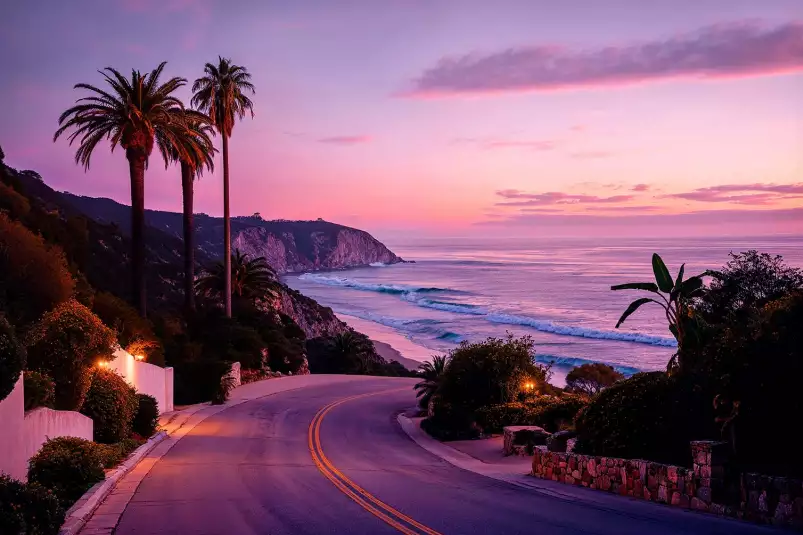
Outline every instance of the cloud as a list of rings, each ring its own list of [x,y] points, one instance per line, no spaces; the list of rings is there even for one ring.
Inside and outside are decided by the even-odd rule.
[[[651,186],[648,184],[640,183],[642,184],[637,184],[632,187],[630,191],[637,192],[645,192],[650,190]]]
[[[709,26],[661,40],[646,41],[620,45],[611,44],[585,50],[570,49],[562,46],[542,45],[525,46],[484,54],[473,53],[459,57],[446,57],[413,80],[412,88],[404,95],[415,97],[439,97],[466,94],[481,94],[507,92],[548,91],[632,84],[679,78],[699,78],[708,79],[772,75],[803,71],[803,21],[795,21],[771,27],[753,20]]]
[[[371,136],[363,135],[344,135],[342,136],[335,136],[320,138],[316,141],[320,143],[336,145],[355,145],[368,143],[372,141]]]
[[[579,151],[571,153],[569,156],[574,159],[602,159],[611,157],[613,153],[609,151],[597,150],[591,150],[587,151]]]
[[[450,143],[459,145],[464,144],[473,145],[485,150],[508,149],[524,149],[536,151],[552,151],[560,145],[557,141],[548,139],[538,140],[524,140],[501,138],[453,138]]]
[[[781,200],[803,198],[803,182],[794,184],[729,184],[697,189],[692,191],[663,195],[667,198],[675,198],[699,202],[714,203],[730,203],[748,205],[764,205],[773,204]]]
[[[563,205],[594,204],[607,204],[627,202],[635,198],[631,195],[618,195],[607,197],[603,197],[581,194],[570,194],[562,192],[551,192],[534,194],[522,192],[514,189],[498,190],[496,194],[506,200],[505,202],[498,202],[496,206],[540,206]]]
[[[487,227],[506,227],[544,230],[550,228],[550,232],[562,230],[566,232],[569,228],[582,228],[588,231],[613,227],[638,234],[648,228],[655,228],[670,233],[682,227],[692,231],[701,231],[700,226],[707,225],[722,233],[744,235],[747,230],[759,233],[777,230],[799,229],[803,222],[803,208],[774,210],[770,209],[752,210],[707,210],[673,214],[658,214],[654,213],[636,214],[613,213],[609,214],[554,214],[520,213],[512,214],[506,218],[482,221],[475,225]]]

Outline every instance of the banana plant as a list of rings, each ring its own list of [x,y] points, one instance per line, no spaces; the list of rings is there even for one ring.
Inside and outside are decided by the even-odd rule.
[[[655,282],[647,282],[629,283],[612,286],[610,290],[639,290],[653,293],[656,297],[645,297],[637,299],[629,305],[616,324],[616,329],[632,314],[643,305],[647,303],[655,303],[663,308],[668,322],[669,330],[677,341],[678,350],[668,365],[668,369],[681,371],[684,367],[683,356],[684,342],[696,333],[696,323],[692,317],[689,304],[693,298],[700,296],[704,291],[702,275],[693,276],[683,280],[685,264],[680,267],[677,277],[673,280],[670,273],[661,257],[656,252],[652,257],[652,264]]]

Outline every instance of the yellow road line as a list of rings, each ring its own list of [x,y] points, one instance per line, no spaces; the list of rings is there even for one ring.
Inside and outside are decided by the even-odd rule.
[[[408,390],[406,388],[388,390],[352,396],[336,401],[322,408],[315,416],[309,427],[308,434],[308,444],[313,460],[320,471],[340,490],[365,509],[406,535],[418,535],[422,532],[428,535],[441,535],[441,534],[420,523],[380,500],[358,485],[336,468],[326,456],[323,451],[320,438],[320,428],[324,417],[333,409],[341,404],[361,398],[403,390]],[[420,532],[410,527],[417,528]],[[406,522],[409,526],[402,524]]]

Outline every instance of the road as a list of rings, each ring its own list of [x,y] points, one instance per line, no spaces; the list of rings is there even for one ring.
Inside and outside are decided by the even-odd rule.
[[[399,427],[395,414],[414,405],[411,379],[378,378],[367,380],[316,385],[277,394],[244,403],[207,418],[171,448],[142,481],[115,530],[118,535],[167,534],[268,534],[272,535],[359,534],[373,535],[564,534],[657,535],[681,533],[734,535],[778,532],[772,529],[582,489],[572,497],[559,497],[534,489],[522,488],[456,468],[418,446]]]

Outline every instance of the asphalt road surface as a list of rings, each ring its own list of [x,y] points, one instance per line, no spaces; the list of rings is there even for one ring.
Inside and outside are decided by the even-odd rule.
[[[177,443],[149,472],[126,509],[115,532],[120,535],[158,534],[219,535],[240,534],[300,535],[308,534],[427,535],[489,534],[597,534],[625,535],[778,533],[773,529],[578,488],[572,497],[560,497],[534,489],[522,488],[459,469],[422,449],[400,429],[395,416],[416,403],[410,379],[378,378],[301,388],[241,404],[206,419]],[[545,488],[555,488],[553,482],[544,482]]]

